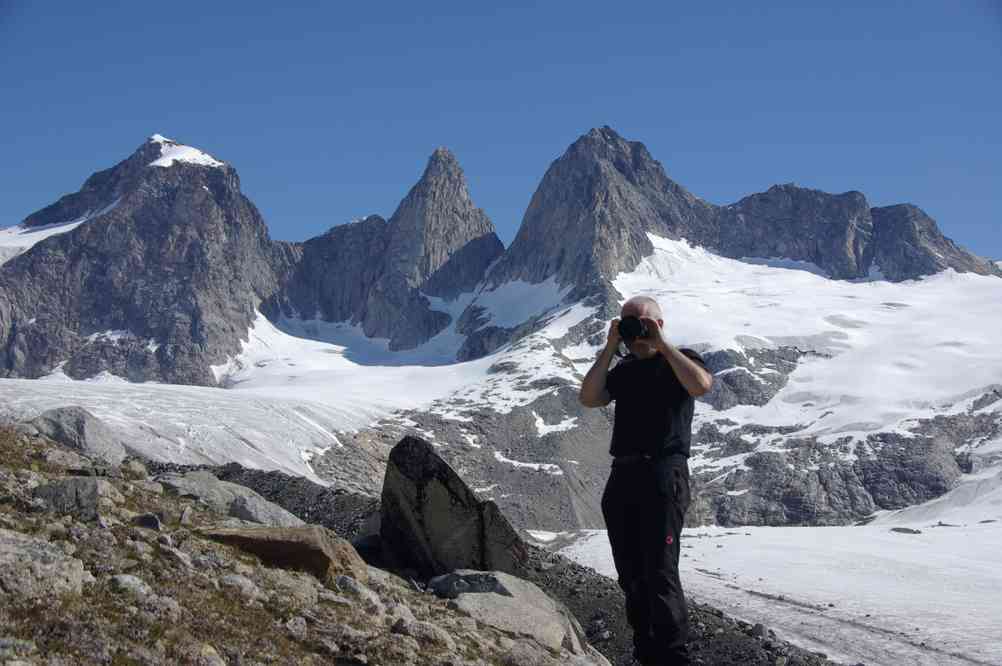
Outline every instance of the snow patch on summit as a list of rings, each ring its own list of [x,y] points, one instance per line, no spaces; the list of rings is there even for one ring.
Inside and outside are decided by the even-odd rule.
[[[224,163],[215,159],[211,155],[192,147],[178,143],[159,134],[155,134],[150,137],[150,142],[159,144],[161,156],[147,165],[153,167],[170,167],[175,162],[182,162],[212,167],[223,167]]]

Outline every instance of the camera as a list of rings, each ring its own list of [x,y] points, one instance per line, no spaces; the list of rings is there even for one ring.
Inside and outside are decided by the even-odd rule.
[[[632,316],[622,317],[618,325],[619,334],[625,343],[629,343],[637,339],[649,337],[650,333],[646,324],[637,317]]]

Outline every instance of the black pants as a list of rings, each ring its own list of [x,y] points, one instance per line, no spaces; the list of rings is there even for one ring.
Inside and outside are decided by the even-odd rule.
[[[680,538],[685,513],[690,501],[689,476],[686,456],[677,455],[654,460],[614,465],[602,498],[602,507],[620,585],[625,593],[627,618],[634,631],[636,653],[643,664],[672,665],[690,664],[686,642],[688,635],[688,619],[685,600],[678,573]]]

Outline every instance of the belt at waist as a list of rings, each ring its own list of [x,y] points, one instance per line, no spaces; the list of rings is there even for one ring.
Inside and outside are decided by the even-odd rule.
[[[635,454],[614,456],[612,466],[628,465],[655,461],[660,459],[676,457],[686,460],[687,458],[684,454],[676,453],[658,453],[654,454]]]

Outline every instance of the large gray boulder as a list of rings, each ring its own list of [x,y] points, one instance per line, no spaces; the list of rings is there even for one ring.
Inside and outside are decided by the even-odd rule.
[[[0,528],[0,605],[10,598],[31,599],[48,598],[64,594],[80,594],[84,583],[94,580],[92,575],[86,571],[81,561],[68,555],[57,545],[31,536]]]
[[[303,521],[287,511],[265,499],[252,490],[236,484],[222,481],[208,471],[196,471],[183,474],[168,473],[156,477],[156,481],[162,484],[168,492],[184,497],[194,498],[203,502],[217,513],[247,521],[277,527],[299,527],[305,525]]]
[[[48,410],[29,422],[40,433],[69,448],[78,451],[88,457],[116,466],[122,463],[127,454],[127,450],[118,436],[105,423],[80,406],[68,406]]]
[[[553,599],[533,583],[500,571],[483,572],[468,570],[459,570],[441,578],[432,587],[439,596],[452,599],[459,610],[480,622],[511,634],[529,637],[553,651],[565,650],[576,655],[586,655],[592,659],[584,663],[609,663],[588,645],[585,632],[569,610],[561,603]],[[455,591],[465,583],[465,591]]]
[[[110,511],[116,505],[125,502],[124,498],[108,480],[90,477],[72,477],[57,480],[36,487],[33,491],[34,497],[43,501],[49,510],[61,514],[68,514],[84,521],[96,520],[102,513]]]
[[[527,558],[526,545],[492,501],[481,501],[451,467],[436,454],[433,446],[424,440],[408,436],[401,440],[390,453],[382,492],[381,537],[387,560],[402,568],[413,568],[426,578],[459,569],[499,570],[513,573]]]

